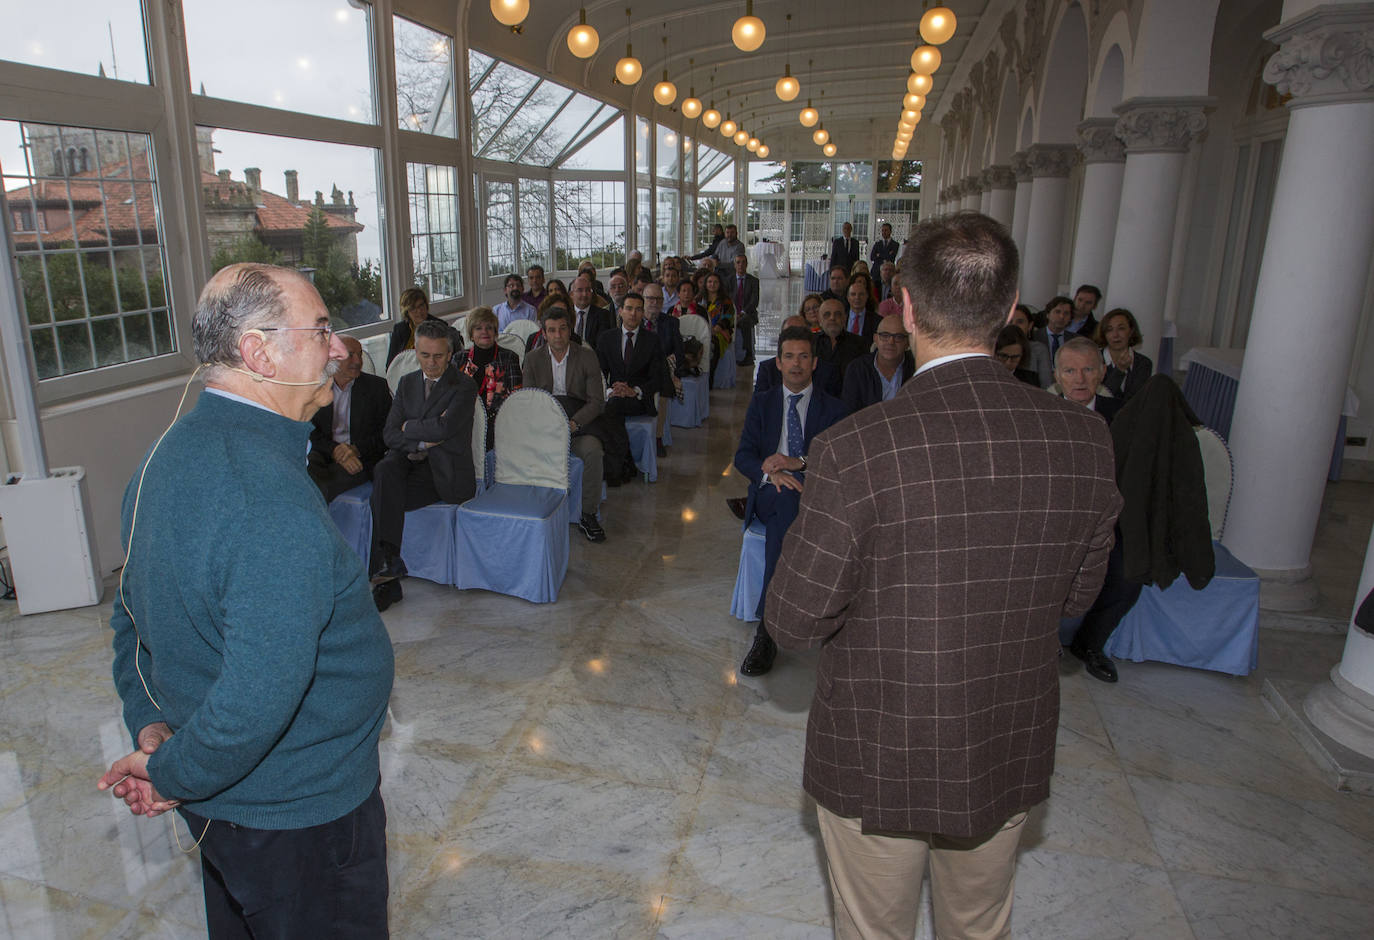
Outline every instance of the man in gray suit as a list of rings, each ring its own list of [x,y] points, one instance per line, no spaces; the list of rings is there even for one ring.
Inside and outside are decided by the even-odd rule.
[[[1085,612],[1102,584],[1120,501],[1108,428],[1095,414],[1022,383],[992,358],[993,345],[1017,298],[1018,252],[1004,226],[981,214],[968,212],[919,224],[902,259],[903,323],[913,340],[917,370],[892,400],[873,405],[815,437],[798,516],[787,535],[765,604],[766,627],[783,648],[822,646],[804,759],[804,788],[817,802],[839,937],[913,936],[925,863],[930,860],[935,935],[945,937],[1009,937],[1017,842],[1028,810],[1048,797],[1058,727],[1060,617]]]
[[[578,526],[590,542],[602,542],[607,537],[597,518],[604,472],[602,441],[585,429],[604,411],[605,393],[599,358],[587,345],[572,343],[570,315],[566,308],[555,305],[546,312],[543,328],[545,343],[528,354],[523,362],[524,386],[544,389],[554,395],[563,406],[569,421],[572,454],[582,460],[584,465],[581,514]]]
[[[760,287],[758,278],[747,273],[748,261],[747,255],[741,254],[734,258],[733,271],[724,276],[722,285],[734,304],[737,314],[736,326],[741,335],[741,343],[745,356],[744,364],[750,366],[754,365],[754,329],[758,322]]]

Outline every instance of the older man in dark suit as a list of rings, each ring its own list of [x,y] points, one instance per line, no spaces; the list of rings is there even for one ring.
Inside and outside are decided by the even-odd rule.
[[[656,416],[655,394],[671,394],[672,385],[667,365],[656,335],[643,327],[645,306],[643,295],[628,293],[623,301],[620,310],[620,328],[602,331],[597,342],[597,354],[607,387],[606,415],[629,417],[641,415]]]
[[[930,859],[935,933],[943,937],[1009,937],[1017,842],[1028,810],[1049,796],[1058,721],[1058,626],[1061,614],[1086,611],[1101,583],[1120,505],[1107,426],[1082,408],[1022,383],[992,358],[994,339],[1016,302],[1017,250],[1004,226],[975,212],[919,224],[903,257],[903,321],[914,342],[918,371],[893,400],[872,406],[816,438],[804,495],[768,593],[767,626],[785,648],[822,647],[806,745],[804,789],[815,798],[835,901],[836,933],[840,937],[909,936],[915,933],[923,872]]]
[[[439,501],[462,503],[475,493],[475,473],[471,447],[472,426],[477,390],[474,381],[452,365],[450,333],[447,324],[426,322],[416,328],[415,348],[420,369],[401,377],[383,434],[390,451],[375,467],[371,503],[373,522],[371,569],[375,599],[380,611],[401,599],[400,579],[407,573],[400,554],[406,512]]]
[[[844,222],[842,226],[842,235],[833,239],[830,254],[830,261],[832,268],[842,266],[847,271],[852,272],[853,264],[861,258],[859,240],[853,237],[853,225],[849,222]]]
[[[745,355],[744,364],[752,366],[754,362],[754,328],[758,325],[760,290],[758,277],[747,273],[748,257],[742,254],[734,257],[733,270],[723,276],[723,288],[732,301],[737,312],[737,328],[740,332],[742,349]]]
[[[360,342],[352,337],[341,337],[342,343],[349,353],[334,376],[331,387],[332,401],[313,415],[307,470],[328,502],[343,493],[370,480],[373,469],[386,453],[383,430],[393,397],[384,378],[362,372],[363,351]]]
[[[779,336],[777,361],[782,381],[779,386],[753,395],[733,463],[750,483],[744,516],[746,526],[756,517],[766,526],[763,586],[757,609],[759,623],[753,643],[740,668],[742,676],[759,676],[769,671],[776,655],[776,645],[763,624],[765,598],[786,531],[795,517],[806,477],[810,445],[816,435],[847,415],[843,403],[827,394],[813,383],[816,360],[809,329],[803,326],[786,327]]]

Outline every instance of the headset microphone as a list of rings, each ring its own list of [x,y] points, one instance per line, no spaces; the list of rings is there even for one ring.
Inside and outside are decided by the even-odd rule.
[[[258,383],[264,382],[280,386],[319,387],[327,383],[329,379],[304,382],[290,382],[271,378],[239,367],[232,367],[228,370],[248,376]]]

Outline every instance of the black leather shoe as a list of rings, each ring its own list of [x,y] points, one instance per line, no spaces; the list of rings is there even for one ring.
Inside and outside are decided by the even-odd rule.
[[[402,588],[399,580],[393,579],[379,584],[373,588],[373,599],[379,613],[384,611],[394,604],[402,599]]]
[[[380,564],[371,577],[372,583],[377,584],[405,577],[407,573],[406,565],[398,553],[397,554],[384,556]]]
[[[1103,652],[1099,650],[1092,650],[1071,646],[1070,651],[1073,655],[1083,661],[1088,674],[1101,681],[1115,684],[1118,680],[1118,672],[1112,660]]]
[[[599,523],[595,516],[591,514],[583,514],[577,524],[579,528],[589,541],[596,543],[606,541],[606,533]]]
[[[657,458],[662,459],[667,457],[667,450],[661,438],[656,439],[656,454]]]
[[[747,504],[746,498],[726,498],[727,506],[735,517],[741,521],[744,521]]]
[[[763,675],[770,671],[777,654],[777,645],[767,634],[758,634],[755,638],[753,643],[742,663],[739,671],[741,675],[753,677]]]

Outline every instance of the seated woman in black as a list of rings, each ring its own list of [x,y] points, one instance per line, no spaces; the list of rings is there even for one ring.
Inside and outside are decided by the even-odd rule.
[[[401,351],[414,348],[415,327],[427,320],[445,322],[430,314],[428,298],[424,290],[418,287],[410,287],[401,294],[400,301],[403,317],[393,328],[386,358],[388,368],[393,360]],[[461,337],[455,336],[455,353],[461,348],[462,342]]]
[[[495,421],[500,404],[516,389],[522,386],[523,378],[519,358],[516,353],[497,345],[498,319],[490,307],[478,307],[468,315],[465,322],[469,343],[467,351],[455,359],[456,367],[473,379],[477,386],[479,398],[487,408],[487,450],[493,449]]]
[[[1142,335],[1133,314],[1125,308],[1116,308],[1107,313],[1098,324],[1095,339],[1099,346],[1104,347],[1106,368],[1102,383],[1112,392],[1113,396],[1125,402],[1143,386],[1153,373],[1153,363],[1147,356],[1133,350],[1142,343]]]
[[[1009,324],[1002,329],[998,335],[995,346],[995,354],[998,361],[1022,381],[1036,387],[1040,387],[1039,377],[1033,370],[1020,368],[1021,364],[1029,348],[1029,341],[1024,333],[1019,327]]]

